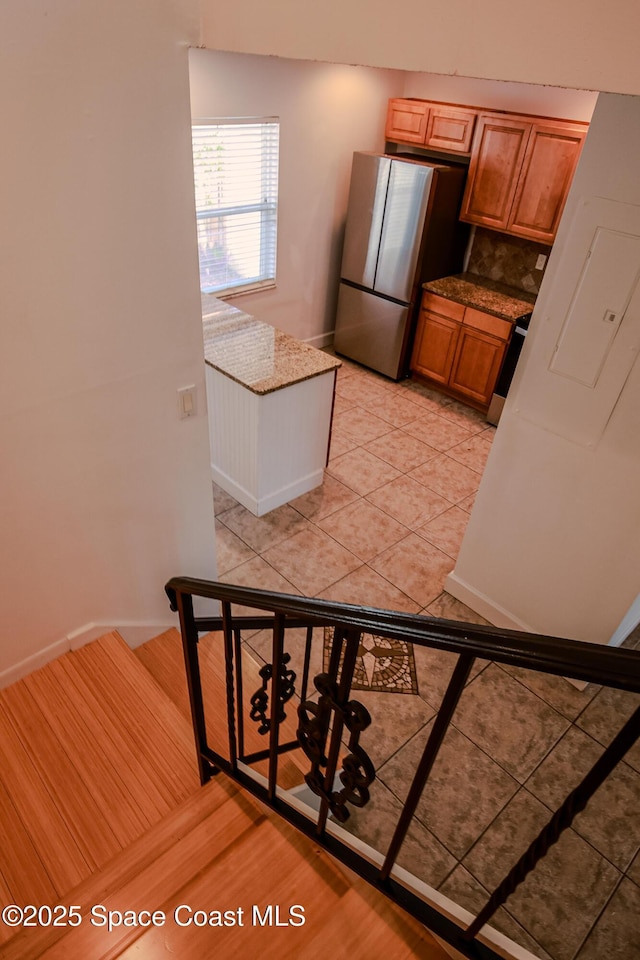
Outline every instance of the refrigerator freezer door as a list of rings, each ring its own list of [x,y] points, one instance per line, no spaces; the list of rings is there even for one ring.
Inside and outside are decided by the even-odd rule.
[[[433,178],[433,168],[399,160],[393,160],[391,166],[375,279],[373,289],[378,293],[407,303],[411,300],[426,211]]]
[[[374,286],[391,161],[388,157],[363,153],[354,153],[353,160],[347,221],[346,222],[341,277],[369,289]]]
[[[335,351],[355,360],[394,379],[404,376],[406,372],[403,368],[403,349],[408,319],[408,307],[341,283],[339,290],[338,306],[334,344]]]

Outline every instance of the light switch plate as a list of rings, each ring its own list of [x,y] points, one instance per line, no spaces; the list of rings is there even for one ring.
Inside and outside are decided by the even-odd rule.
[[[180,419],[185,419],[194,416],[197,411],[197,397],[195,384],[181,388],[177,390],[178,400],[178,410]]]

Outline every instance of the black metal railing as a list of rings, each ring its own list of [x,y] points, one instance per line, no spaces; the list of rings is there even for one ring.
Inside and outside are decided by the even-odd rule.
[[[182,577],[170,579],[165,588],[172,606],[179,614],[201,783],[222,770],[424,924],[462,954],[475,960],[498,960],[488,922],[562,834],[640,735],[640,706],[636,709],[583,779],[568,796],[490,896],[482,910],[466,925],[435,905],[419,884],[412,885],[397,867],[397,859],[472,668],[477,658],[636,693],[640,692],[640,652],[527,633],[311,599]],[[351,696],[354,671],[361,637],[364,633],[455,654],[457,660],[387,848],[376,858],[333,825],[347,821],[350,806],[365,807],[376,770],[362,745],[361,735],[372,721],[365,707]],[[209,745],[199,657],[199,634],[222,631],[224,648],[226,755]],[[259,671],[260,685],[251,696],[249,716],[269,743],[261,750],[246,751],[241,637],[267,629],[271,632],[270,661]],[[306,786],[318,798],[317,809],[294,803],[278,783],[278,763],[283,754],[299,749],[307,761]],[[313,631],[317,626],[334,628],[326,669],[313,679],[315,693],[310,695],[310,663]],[[298,690],[296,673],[291,669],[288,631],[304,629],[301,677]],[[281,742],[286,704],[299,696],[297,734]],[[222,616],[194,617],[193,596],[220,601]],[[232,603],[262,612],[257,616],[234,613]],[[249,767],[261,761],[268,766],[265,778]]]

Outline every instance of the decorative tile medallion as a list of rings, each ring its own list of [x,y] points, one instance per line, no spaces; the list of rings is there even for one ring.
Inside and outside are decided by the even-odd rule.
[[[418,694],[418,689],[414,655],[412,644],[363,632],[361,639],[353,677],[352,689],[404,694]],[[323,670],[328,670],[331,645],[333,637],[333,627],[324,627]]]

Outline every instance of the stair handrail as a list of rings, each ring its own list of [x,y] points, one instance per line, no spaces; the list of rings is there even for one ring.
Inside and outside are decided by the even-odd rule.
[[[189,577],[173,577],[165,586],[172,611],[178,611],[177,595],[182,594],[254,607],[288,615],[302,625],[312,621],[319,626],[324,624],[358,628],[364,632],[379,633],[387,637],[455,653],[469,652],[478,657],[560,676],[567,676],[582,682],[593,682],[633,692],[640,692],[640,654],[634,650],[577,640],[415,614],[410,614],[367,606],[310,598]],[[222,617],[195,617],[199,632],[222,629]],[[266,625],[266,618],[234,618],[234,622],[246,621],[247,626]]]
[[[545,635],[310,598],[189,577],[174,577],[164,586],[172,609],[179,614],[196,749],[202,784],[222,770],[334,856],[414,916],[469,960],[502,960],[487,923],[545,855],[640,736],[640,710],[638,706],[576,788],[572,790],[466,927],[405,882],[395,863],[455,711],[477,658],[640,694],[640,651]],[[376,770],[360,743],[360,734],[372,722],[365,707],[350,696],[361,636],[367,633],[452,653],[458,657],[382,863],[346,844],[327,824],[330,812],[338,823],[349,817],[346,805],[365,806]],[[221,630],[224,640],[225,673],[229,758],[209,747],[198,656],[199,634]],[[262,688],[253,695],[251,716],[268,736],[269,748],[246,755],[244,748],[243,703],[241,630],[272,628],[271,663],[261,668]],[[284,752],[301,748],[312,766],[305,783],[321,799],[316,821],[283,799],[277,780],[278,759]],[[280,743],[279,732],[285,705],[294,693],[284,639],[287,628],[307,627],[296,741]],[[328,668],[314,679],[318,700],[306,699],[313,628],[321,626],[334,628]],[[194,616],[193,597],[219,601],[222,609],[218,616]],[[268,759],[269,773],[266,785],[252,776],[247,765]],[[346,730],[350,736],[337,787],[336,778],[341,739]],[[252,616],[232,611],[232,604],[269,612],[269,616]]]

